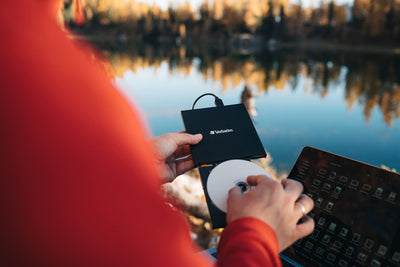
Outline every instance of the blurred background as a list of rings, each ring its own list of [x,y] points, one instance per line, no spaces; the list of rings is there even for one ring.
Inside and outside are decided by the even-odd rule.
[[[262,163],[274,177],[281,178],[288,174],[302,148],[306,146],[312,146],[374,165],[393,170],[400,170],[400,0],[338,0],[334,1],[312,0],[194,0],[190,1],[80,0],[85,20],[81,26],[74,23],[75,1],[67,0],[59,11],[59,23],[70,31],[72,37],[90,41],[111,63],[116,84],[128,99],[140,107],[154,135],[184,130],[180,110],[190,109],[194,100],[203,93],[211,92],[221,97],[226,104],[245,103],[269,157]],[[197,237],[201,231],[209,229],[206,215],[191,216],[191,220],[204,219],[193,233]],[[216,233],[199,242],[204,248],[212,245]],[[213,106],[213,99],[205,97],[198,103],[198,107]]]

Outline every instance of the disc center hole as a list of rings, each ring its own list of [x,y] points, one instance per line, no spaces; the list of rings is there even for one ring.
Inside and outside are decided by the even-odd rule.
[[[249,186],[246,182],[240,181],[241,182],[237,182],[236,185],[237,186],[240,188],[243,194],[247,192],[248,191],[250,187]]]

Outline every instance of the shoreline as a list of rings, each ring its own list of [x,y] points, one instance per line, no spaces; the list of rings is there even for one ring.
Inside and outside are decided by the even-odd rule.
[[[354,44],[338,43],[323,41],[305,41],[297,43],[279,43],[280,48],[298,48],[308,50],[313,49],[317,51],[343,52],[351,52],[371,54],[381,54],[396,55],[400,55],[400,46],[388,45],[363,44]]]
[[[253,54],[265,50],[270,50],[270,51],[286,49],[299,50],[312,50],[318,52],[350,52],[366,54],[400,55],[400,45],[390,44],[378,44],[344,43],[325,41],[307,41],[309,40],[294,42],[265,41],[261,41],[255,37],[243,45],[232,43],[233,39],[230,39],[228,43],[219,41],[203,40],[193,40],[185,42],[179,42],[171,40],[155,41],[145,41],[138,38],[134,38],[126,36],[106,35],[87,35],[70,33],[70,39],[82,40],[97,44],[108,44],[124,46],[133,44],[138,45],[171,46],[181,47],[180,46],[192,47],[196,45],[203,45],[204,49],[217,49],[233,51],[238,51],[244,54]]]

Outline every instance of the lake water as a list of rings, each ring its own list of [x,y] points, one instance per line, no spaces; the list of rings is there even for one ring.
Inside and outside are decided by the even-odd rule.
[[[235,104],[245,102],[264,146],[272,159],[271,166],[279,172],[289,172],[302,148],[306,146],[312,146],[377,166],[385,165],[400,172],[400,57],[392,55],[369,55],[357,53],[336,53],[287,50],[265,51],[254,54],[246,55],[244,51],[230,52],[207,50],[197,48],[138,46],[103,48],[115,68],[117,84],[130,101],[135,102],[142,110],[154,135],[185,130],[180,115],[181,110],[190,109],[195,99],[201,94],[211,92],[222,98],[225,104]],[[203,97],[195,107],[204,107],[213,106],[213,97]]]

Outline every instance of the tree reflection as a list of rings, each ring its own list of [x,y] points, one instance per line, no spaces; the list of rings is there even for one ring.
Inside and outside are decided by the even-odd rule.
[[[135,73],[140,69],[154,68],[155,74],[162,63],[168,64],[170,74],[176,74],[188,76],[194,71],[200,72],[204,80],[210,80],[215,84],[220,83],[223,90],[235,89],[241,84],[246,84],[260,92],[267,92],[271,90],[304,90],[305,93],[316,94],[323,98],[329,94],[329,90],[338,86],[344,86],[345,94],[344,101],[350,111],[356,102],[363,106],[365,119],[368,124],[370,120],[372,112],[376,107],[382,112],[384,122],[390,127],[393,121],[400,118],[400,76],[400,57],[391,55],[371,55],[361,54],[314,52],[287,50],[283,50],[271,52],[265,51],[263,53],[245,56],[197,47],[156,46],[148,45],[129,47],[115,47],[108,45],[100,45],[104,52],[109,57],[117,76],[121,76],[129,70]]]

